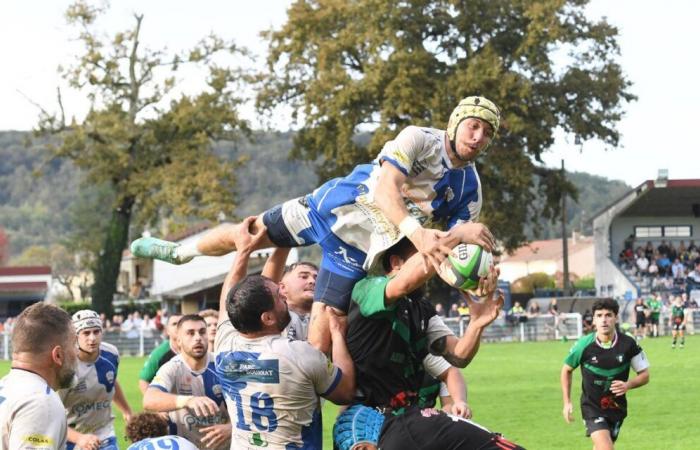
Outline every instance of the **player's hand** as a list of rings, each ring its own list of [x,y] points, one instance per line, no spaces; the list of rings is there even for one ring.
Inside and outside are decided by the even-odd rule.
[[[347,316],[342,316],[333,312],[329,312],[328,316],[329,322],[329,329],[333,337],[337,336],[342,339],[346,336],[347,328]]]
[[[489,229],[481,223],[468,222],[457,225],[450,230],[450,234],[456,234],[460,241],[464,243],[477,244],[489,252],[493,252],[495,245],[495,240]]]
[[[489,297],[479,303],[475,302],[467,295],[467,300],[470,312],[470,317],[469,326],[474,326],[480,328],[484,328],[493,322],[499,315],[504,302],[504,293],[499,289],[497,298]]]
[[[425,272],[427,273],[430,266],[434,267],[437,272],[440,265],[445,258],[451,253],[451,249],[444,244],[443,238],[445,238],[450,234],[447,232],[419,227],[413,233],[409,238],[423,258]]]
[[[563,414],[564,418],[567,423],[571,423],[573,420],[573,407],[572,403],[565,403],[564,406],[563,410]]]
[[[83,434],[76,440],[76,446],[84,450],[98,450],[100,446],[100,442],[99,438],[95,435],[91,434]]]
[[[265,235],[267,229],[264,227],[255,234],[251,233],[250,228],[255,222],[257,218],[256,216],[249,216],[243,220],[237,228],[235,235],[232,237],[236,246],[236,251],[240,253],[249,254],[256,248],[256,246]]]
[[[207,417],[216,415],[219,411],[219,407],[214,401],[207,397],[201,396],[194,396],[189,399],[186,404],[186,407],[198,417]]]
[[[451,414],[468,419],[472,419],[472,411],[469,406],[466,402],[459,401],[452,404],[451,409]]]
[[[480,297],[487,298],[493,297],[497,289],[498,283],[498,279],[500,275],[500,269],[491,265],[489,268],[489,273],[485,276],[480,278],[475,294]]]
[[[201,442],[208,448],[216,448],[220,446],[231,438],[232,430],[231,424],[221,424],[200,428],[199,430],[202,434]]]
[[[627,382],[620,380],[617,380],[613,381],[610,388],[611,392],[617,396],[621,396],[625,394],[629,389]]]

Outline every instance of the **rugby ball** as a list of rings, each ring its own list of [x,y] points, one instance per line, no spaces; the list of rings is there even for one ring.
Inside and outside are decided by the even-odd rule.
[[[471,290],[476,289],[480,278],[487,275],[493,260],[492,254],[478,245],[472,244],[460,244],[453,248],[452,253],[456,256],[448,256],[439,267],[438,274],[445,282],[451,286],[461,290]]]

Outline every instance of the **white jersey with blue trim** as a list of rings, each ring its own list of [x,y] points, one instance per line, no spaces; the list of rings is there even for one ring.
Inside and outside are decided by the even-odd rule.
[[[215,344],[217,372],[220,378],[233,425],[231,449],[259,449],[263,447],[270,450],[301,449],[322,449],[322,433],[320,396],[332,392],[342,377],[342,372],[321,353],[306,342],[294,341],[279,335],[273,335],[252,339],[245,338],[226,320],[218,326]]]
[[[14,368],[0,380],[0,450],[18,450],[23,449],[46,450],[64,449],[66,445],[67,428],[64,408],[58,395],[47,383],[45,379],[33,372]]]
[[[58,392],[63,402],[68,422],[68,426],[83,434],[94,434],[102,441],[115,436],[113,423],[112,404],[117,376],[119,361],[119,354],[117,348],[109,343],[101,342],[99,349],[99,354],[95,362],[90,363],[78,360],[74,386]]]
[[[169,435],[165,436],[145,439],[135,443],[128,447],[127,450],[199,450],[191,441],[179,436]]]
[[[381,164],[388,163],[400,170],[407,178],[400,191],[410,214],[426,226],[434,226],[438,223],[444,223],[443,228],[450,228],[458,223],[478,220],[482,204],[481,185],[475,164],[471,162],[462,167],[454,168],[447,154],[445,130],[410,126],[401,131],[395,139],[387,142],[375,160],[370,164],[360,165],[347,177],[330,180],[313,192],[310,198],[311,205],[330,221],[332,232],[346,243],[368,254],[362,268],[368,271],[374,267],[379,255],[403,237],[396,226],[391,223],[375,202],[376,190]]]
[[[228,422],[228,416],[223,409],[224,399],[220,382],[215,370],[215,365],[212,355],[208,353],[205,367],[199,371],[195,371],[190,368],[180,354],[174,357],[160,368],[148,388],[155,388],[167,393],[180,395],[205,396],[211,399],[219,406],[220,410],[216,415],[207,417],[198,417],[185,407],[169,413],[169,419],[171,426],[171,433],[185,437],[196,445],[204,446],[201,441],[203,433],[199,432],[201,428]],[[230,443],[226,442],[219,447],[221,449],[228,448]]]

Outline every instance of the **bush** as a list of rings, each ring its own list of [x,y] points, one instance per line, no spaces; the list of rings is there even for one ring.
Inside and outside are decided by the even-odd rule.
[[[591,289],[595,290],[595,278],[592,276],[588,277],[581,278],[573,283],[574,288],[578,290],[591,290]]]
[[[92,309],[91,303],[85,302],[61,302],[57,305],[60,307],[71,315],[78,311],[85,309]]]
[[[554,277],[546,274],[547,273],[534,273],[515,280],[511,285],[511,292],[515,294],[528,294],[533,293],[535,289],[548,288],[550,289],[555,288],[556,285]]]

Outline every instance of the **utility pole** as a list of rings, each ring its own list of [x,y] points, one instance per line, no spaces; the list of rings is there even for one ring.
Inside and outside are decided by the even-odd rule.
[[[562,210],[561,215],[562,233],[563,255],[563,290],[565,296],[571,295],[571,289],[569,279],[568,250],[567,233],[567,229],[566,225],[567,221],[566,202],[566,192],[562,190],[562,195],[561,206]],[[561,163],[562,180],[566,180],[564,161],[562,158]]]

